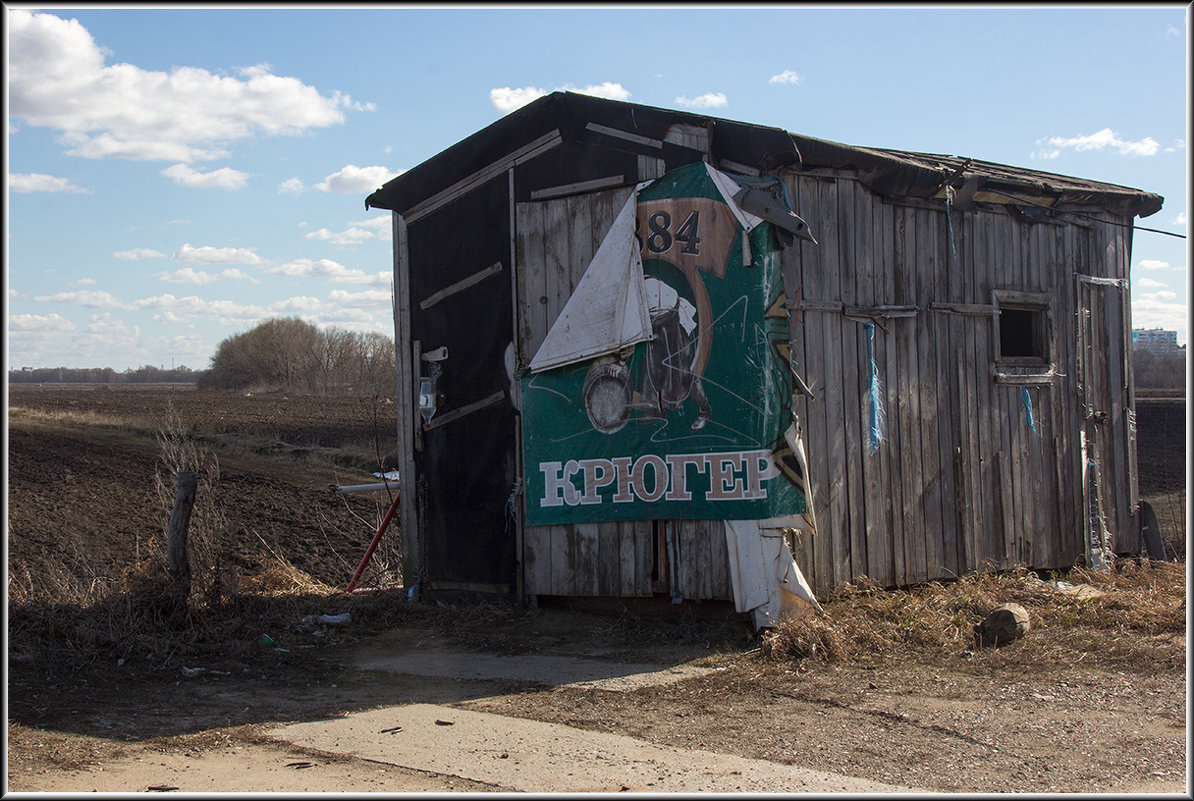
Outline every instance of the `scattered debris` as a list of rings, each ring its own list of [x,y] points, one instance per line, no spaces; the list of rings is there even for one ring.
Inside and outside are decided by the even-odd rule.
[[[448,721],[440,719],[435,720],[435,725],[444,726],[454,725],[454,721]]]
[[[191,677],[198,676],[206,672],[206,668],[200,667],[191,668],[183,666],[181,670],[184,676]]]

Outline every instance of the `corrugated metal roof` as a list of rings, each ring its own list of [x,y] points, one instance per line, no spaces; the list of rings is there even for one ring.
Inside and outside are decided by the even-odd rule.
[[[848,145],[787,132],[777,128],[558,91],[518,109],[385,184],[366,199],[366,206],[402,212],[490,165],[528,143],[558,130],[564,141],[600,145],[600,128],[613,128],[653,142],[654,153],[692,161],[700,158],[677,152],[678,145],[659,145],[673,124],[687,124],[709,130],[714,164],[723,159],[769,171],[786,168],[798,171],[825,169],[855,173],[862,183],[887,198],[930,198],[944,196],[947,184],[966,197],[962,201],[1025,202],[1048,206],[1061,204],[1099,207],[1127,216],[1148,216],[1161,209],[1163,197],[1138,189],[989,162],[973,158]]]

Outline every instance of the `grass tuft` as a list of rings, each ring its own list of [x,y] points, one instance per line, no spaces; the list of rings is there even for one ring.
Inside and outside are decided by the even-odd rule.
[[[1001,659],[1043,665],[1063,664],[1079,658],[1146,669],[1179,669],[1184,663],[1185,623],[1185,572],[1182,564],[1127,560],[1108,573],[1078,568],[1047,581],[1023,568],[1003,573],[983,572],[951,582],[932,582],[906,590],[883,590],[865,577],[839,587],[824,604],[826,615],[808,615],[781,624],[762,638],[760,655],[774,661],[869,662],[910,659],[933,662]],[[1023,639],[997,650],[976,650],[973,629],[996,605],[1014,601],[1030,612],[1032,629]]]

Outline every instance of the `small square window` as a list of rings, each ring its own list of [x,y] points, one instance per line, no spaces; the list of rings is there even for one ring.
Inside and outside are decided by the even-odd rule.
[[[1006,365],[1047,366],[1051,364],[1051,331],[1048,301],[1035,293],[995,292],[995,298],[998,311],[996,321],[997,361]]]
[[[1000,339],[1000,353],[1003,358],[1024,358],[1047,359],[1047,350],[1045,338],[1045,315],[1043,310],[1035,309],[1006,307],[1000,309],[999,331]]]

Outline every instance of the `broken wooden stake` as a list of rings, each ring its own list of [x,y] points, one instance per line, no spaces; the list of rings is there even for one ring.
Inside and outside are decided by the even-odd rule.
[[[196,471],[180,471],[178,475],[177,491],[167,530],[167,566],[171,593],[179,610],[185,610],[189,596],[191,575],[187,538],[189,522],[195,501],[198,477]]]

